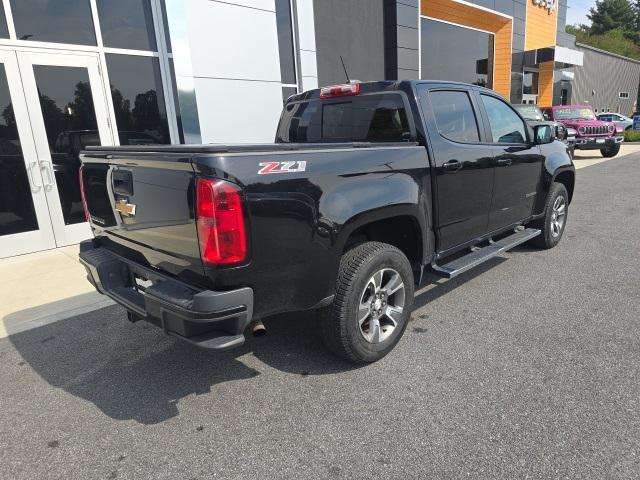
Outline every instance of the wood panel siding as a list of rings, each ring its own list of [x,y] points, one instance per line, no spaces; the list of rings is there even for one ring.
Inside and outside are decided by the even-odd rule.
[[[485,31],[494,34],[495,50],[493,61],[494,68],[493,79],[493,89],[508,99],[510,97],[511,79],[512,44],[512,34],[513,28],[512,19],[499,14],[490,12],[471,5],[460,3],[454,0],[421,0],[420,13],[431,18]]]
[[[545,106],[549,106],[553,104],[553,90],[554,68],[554,61],[549,62],[544,62],[539,64],[538,93],[538,105]]]
[[[546,9],[534,4],[532,0],[527,0],[527,14],[525,32],[526,32],[525,43],[525,49],[526,51],[555,46],[556,42],[557,16],[558,7],[551,13]]]

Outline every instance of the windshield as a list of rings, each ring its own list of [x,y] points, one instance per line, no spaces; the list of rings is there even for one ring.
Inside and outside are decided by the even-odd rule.
[[[544,120],[541,110],[537,106],[533,105],[514,105],[515,108],[525,120],[540,121]]]
[[[558,108],[554,110],[554,115],[555,119],[559,120],[574,119],[578,119],[595,120],[595,115],[590,107],[564,107],[562,108]]]

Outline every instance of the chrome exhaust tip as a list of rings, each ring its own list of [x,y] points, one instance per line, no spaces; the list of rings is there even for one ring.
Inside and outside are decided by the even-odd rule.
[[[266,328],[262,322],[261,320],[254,320],[249,324],[249,328],[251,332],[254,337],[260,337],[265,335],[266,333]]]

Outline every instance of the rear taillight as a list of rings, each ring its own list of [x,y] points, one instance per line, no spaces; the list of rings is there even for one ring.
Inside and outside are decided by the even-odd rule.
[[[241,194],[238,186],[223,180],[199,178],[196,184],[196,215],[201,257],[203,261],[207,263],[228,265],[243,262],[247,255],[247,246],[245,224]]]
[[[79,169],[79,181],[80,189],[82,204],[86,221],[90,223],[90,216],[87,204],[84,186],[83,171],[83,167],[82,165]]]
[[[324,87],[321,89],[320,96],[321,99],[331,98],[345,96],[353,96],[358,94],[360,90],[360,84],[356,83],[352,83],[348,84],[336,85]]]

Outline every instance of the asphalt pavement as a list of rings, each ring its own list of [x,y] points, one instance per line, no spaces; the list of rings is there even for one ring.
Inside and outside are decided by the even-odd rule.
[[[639,478],[640,466],[640,153],[579,170],[565,236],[558,247],[546,252],[522,246],[450,282],[429,275],[418,292],[413,319],[398,347],[380,363],[357,369],[329,355],[317,337],[312,313],[294,314],[267,319],[268,336],[249,340],[242,349],[222,354],[207,354],[166,336],[158,329],[141,322],[129,324],[122,308],[113,306],[0,339],[0,479],[89,479],[464,478]]]

